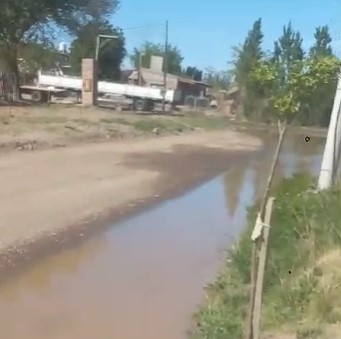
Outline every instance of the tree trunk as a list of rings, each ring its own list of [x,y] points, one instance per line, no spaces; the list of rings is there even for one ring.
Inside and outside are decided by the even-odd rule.
[[[18,45],[16,44],[11,44],[11,45],[7,47],[7,51],[5,51],[4,56],[5,64],[7,65],[8,73],[8,79],[11,83],[6,87],[10,89],[12,95],[11,96],[12,101],[16,102],[20,101],[21,97],[20,96],[20,82],[19,78],[18,55]]]
[[[246,96],[246,92],[245,88],[241,87],[240,90],[237,102],[237,111],[236,115],[239,120],[243,120],[245,119],[245,115],[244,104]]]

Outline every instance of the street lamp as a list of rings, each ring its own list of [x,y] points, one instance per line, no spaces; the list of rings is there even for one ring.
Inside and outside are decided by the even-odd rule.
[[[95,69],[96,75],[96,82],[97,82],[98,72],[98,66],[99,52],[100,48],[104,46],[110,39],[116,39],[120,38],[118,36],[110,35],[98,35],[96,39],[96,44],[95,61],[96,65]],[[96,86],[96,98],[95,100],[97,104],[98,102],[98,94],[97,83]],[[101,46],[101,39],[106,39],[106,40]]]
[[[99,55],[99,49],[105,45],[110,39],[119,39],[119,37],[118,36],[110,35],[98,35],[96,41],[96,51],[95,60],[98,61]],[[100,45],[101,39],[107,39],[102,46]]]

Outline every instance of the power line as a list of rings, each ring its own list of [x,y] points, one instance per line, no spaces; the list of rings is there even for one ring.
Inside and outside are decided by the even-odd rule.
[[[151,28],[164,26],[164,24],[155,24],[153,25],[147,25],[139,26],[124,28],[121,29],[123,30],[134,30],[136,29]]]

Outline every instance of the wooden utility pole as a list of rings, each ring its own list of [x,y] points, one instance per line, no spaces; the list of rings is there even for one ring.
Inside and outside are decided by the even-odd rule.
[[[168,20],[166,20],[165,27],[165,37],[164,56],[163,60],[164,78],[164,88],[163,95],[162,108],[163,112],[165,112],[166,100],[167,82],[167,78],[168,66],[167,68],[168,60]]]
[[[142,70],[141,70],[142,68],[143,54],[141,50],[139,56],[138,72],[138,85],[141,86],[142,86]]]

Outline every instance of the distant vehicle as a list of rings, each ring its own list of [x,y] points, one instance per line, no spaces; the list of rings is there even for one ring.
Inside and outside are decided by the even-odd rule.
[[[211,100],[209,105],[210,105],[211,108],[217,108],[218,107],[218,103],[216,99],[212,99],[214,100]]]
[[[125,84],[103,81],[98,81],[98,95],[101,96],[116,95],[121,96],[132,101],[133,109],[139,111],[149,111],[153,110],[156,103],[160,103],[163,101],[164,93],[164,89],[139,86],[132,84]],[[23,86],[21,87],[26,93],[29,92],[33,94],[34,100],[41,101],[48,101],[48,97],[52,94],[64,91],[72,91],[76,92],[80,95],[82,91],[82,80],[80,77],[66,76],[62,73],[54,72],[57,74],[44,74],[39,70],[36,86]],[[174,90],[167,90],[165,94],[165,102],[168,104],[175,105],[180,99],[181,92]]]

